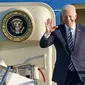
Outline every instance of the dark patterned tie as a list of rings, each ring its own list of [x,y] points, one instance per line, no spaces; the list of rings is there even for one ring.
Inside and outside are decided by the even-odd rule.
[[[70,27],[68,30],[67,41],[68,39],[68,45],[70,52],[71,53],[72,53],[74,46],[72,34],[71,29]],[[70,69],[68,70],[74,71],[75,69],[73,64],[70,58],[70,63],[68,67]]]

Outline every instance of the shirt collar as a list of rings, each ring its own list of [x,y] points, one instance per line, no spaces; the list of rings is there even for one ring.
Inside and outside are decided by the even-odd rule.
[[[74,22],[71,28],[73,28],[70,30],[75,30],[76,26],[76,23]],[[65,27],[68,28],[70,28],[66,25],[65,23]]]

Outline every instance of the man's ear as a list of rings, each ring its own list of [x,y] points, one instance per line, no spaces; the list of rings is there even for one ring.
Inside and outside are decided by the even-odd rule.
[[[77,13],[75,16],[75,21],[77,18]]]

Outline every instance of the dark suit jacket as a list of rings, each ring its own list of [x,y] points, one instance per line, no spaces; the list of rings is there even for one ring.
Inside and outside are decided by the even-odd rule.
[[[75,43],[73,52],[70,54],[68,47],[66,36],[66,30],[64,25],[59,25],[59,26],[56,30],[52,32],[49,38],[45,38],[45,36],[43,35],[40,41],[40,44],[41,48],[45,48],[53,44],[54,44],[56,51],[57,55],[56,53],[56,59],[55,66],[53,74],[53,78],[52,79],[53,81],[59,83],[57,84],[61,84],[64,83],[67,73],[68,69],[68,66],[70,62],[69,63],[70,59],[71,56],[72,61],[79,76],[81,80],[85,82],[85,26],[84,26],[77,24],[76,23],[76,28],[75,39]]]

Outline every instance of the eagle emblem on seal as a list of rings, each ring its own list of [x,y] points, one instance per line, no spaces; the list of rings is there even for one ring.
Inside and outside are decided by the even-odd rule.
[[[11,28],[10,26],[11,31],[17,34],[22,33],[24,29],[23,22],[21,19],[16,18],[12,20],[11,23]]]

